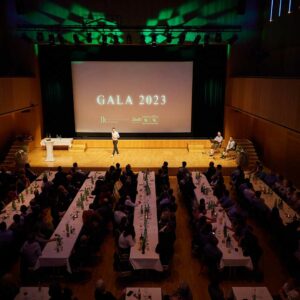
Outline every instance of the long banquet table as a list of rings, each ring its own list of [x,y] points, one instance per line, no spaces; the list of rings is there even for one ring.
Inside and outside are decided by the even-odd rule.
[[[268,287],[232,287],[232,291],[234,299],[236,300],[255,299],[253,298],[260,300],[272,300],[273,298],[268,289],[266,288]]]
[[[29,206],[30,202],[34,197],[34,191],[37,190],[41,193],[41,189],[43,182],[42,180],[45,175],[48,177],[48,181],[52,181],[53,180],[56,173],[57,172],[47,171],[40,174],[40,175],[36,180],[31,183],[29,187],[19,194],[19,199],[14,201],[14,205],[11,201],[8,205],[7,203],[6,207],[2,210],[4,211],[0,216],[0,220],[2,217],[2,221],[6,221],[7,227],[11,226],[13,222],[13,216],[20,213],[20,207],[23,205]],[[12,206],[14,206],[15,203],[15,208]]]
[[[212,224],[216,231],[216,238],[219,240],[218,247],[221,251],[223,255],[220,264],[220,268],[229,267],[245,267],[253,270],[253,265],[250,256],[244,256],[241,247],[239,247],[238,242],[231,236],[231,243],[230,247],[226,247],[225,239],[223,235],[223,231],[224,225],[231,227],[231,222],[224,210],[220,206],[217,199],[213,194],[212,188],[210,186],[205,175],[198,172],[192,172],[192,176],[193,182],[196,188],[194,189],[195,197],[198,204],[201,198],[205,199],[206,206],[211,202],[217,205],[215,211],[216,215],[216,222]],[[207,190],[207,194],[202,193],[201,188],[203,185]],[[200,177],[198,179],[197,173]],[[209,210],[207,214],[210,214]]]
[[[53,147],[66,147],[71,148],[72,146],[73,138],[51,138],[51,140],[53,143]],[[40,145],[43,147],[47,146],[46,145],[47,138],[45,138],[41,140]]]
[[[297,219],[300,219],[300,215],[298,214],[279,196],[263,181],[259,178],[251,177],[250,182],[252,183],[254,190],[263,192],[261,196],[264,201],[265,205],[271,210],[274,206],[276,200],[277,204],[280,202],[282,203],[282,207],[279,208],[279,213],[281,218],[284,225],[286,225],[292,222],[295,216],[296,216]]]
[[[15,298],[15,300],[48,300],[50,297],[48,291],[49,293],[49,287],[21,287],[19,292]]]
[[[59,247],[55,241],[47,243],[40,256],[35,267],[36,270],[40,267],[66,267],[68,272],[72,273],[69,259],[75,244],[83,225],[82,217],[83,211],[88,209],[90,204],[94,201],[95,196],[91,195],[98,177],[104,177],[106,172],[100,172],[92,171],[84,182],[81,188],[70,205],[68,209],[52,235],[51,239],[57,238],[62,239],[62,243]],[[82,201],[83,209],[78,206],[78,202],[84,195],[86,199]],[[69,235],[67,232],[67,226],[69,229]]]
[[[138,296],[140,293],[141,297],[140,299],[155,300],[161,300],[162,298],[162,293],[161,288],[149,287],[127,287],[126,290],[126,296],[125,300],[134,300],[138,299]]]
[[[156,201],[155,178],[155,173],[151,171],[148,175],[148,182],[150,190],[150,194],[147,195],[146,190],[146,183],[144,179],[144,173],[139,172],[138,177],[137,192],[137,196],[136,201],[140,202],[138,206],[135,207],[134,212],[134,220],[133,222],[136,234],[136,244],[131,248],[130,255],[130,261],[134,269],[152,269],[158,271],[163,271],[163,268],[159,256],[155,251],[156,247],[158,243],[158,233],[157,210]],[[146,205],[149,205],[149,212],[147,222],[147,239],[145,253],[143,254],[140,248],[139,238],[144,232],[144,223],[145,213],[141,214],[141,206],[143,206],[143,211]]]

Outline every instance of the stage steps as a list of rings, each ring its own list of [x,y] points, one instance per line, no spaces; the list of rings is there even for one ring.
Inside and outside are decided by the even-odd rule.
[[[247,139],[236,139],[237,145],[241,147],[245,150],[248,155],[248,163],[247,170],[250,170],[254,168],[255,166],[256,161],[260,160],[256,151],[255,147],[251,141]]]
[[[24,150],[24,146],[27,147],[28,145],[28,143],[18,141],[17,139],[16,141],[14,141],[4,159],[2,163],[1,162],[1,167],[4,167],[9,170],[15,169],[16,165],[16,152],[20,150]]]
[[[87,148],[87,144],[84,142],[80,143],[75,143],[75,144],[73,143],[71,148],[69,148],[69,152],[73,153],[80,152],[85,152]]]

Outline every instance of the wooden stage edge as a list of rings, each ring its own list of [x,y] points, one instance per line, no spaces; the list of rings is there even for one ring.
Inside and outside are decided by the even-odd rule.
[[[72,150],[54,150],[55,162],[45,162],[45,158],[46,152],[41,147],[33,148],[29,151],[28,157],[30,165],[37,170],[51,169],[55,169],[59,166],[66,168],[70,168],[74,162],[77,162],[80,168],[84,170],[106,170],[109,166],[114,165],[119,162],[123,168],[128,162],[136,172],[147,168],[156,171],[161,167],[164,161],[168,161],[170,175],[175,175],[181,165],[182,161],[186,161],[188,166],[192,170],[197,170],[202,171],[206,170],[210,161],[223,166],[223,174],[228,176],[237,165],[235,160],[221,159],[219,152],[212,157],[208,155],[210,144],[209,140],[173,140],[151,140],[119,140],[119,146],[120,156],[111,157],[112,149],[112,144],[111,140],[74,140]],[[83,151],[82,145],[85,146]]]

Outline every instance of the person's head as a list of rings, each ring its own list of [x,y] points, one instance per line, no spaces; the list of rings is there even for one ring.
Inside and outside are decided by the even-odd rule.
[[[7,229],[7,225],[4,221],[0,223],[0,231],[2,231],[2,232],[6,230]]]
[[[62,291],[60,284],[58,282],[54,282],[49,285],[49,289],[48,293],[52,300],[53,299],[61,299]]]
[[[255,197],[259,199],[260,199],[261,195],[261,191],[255,191]]]
[[[20,216],[21,215],[15,214],[13,217],[14,222],[16,223],[20,223]]]
[[[182,163],[182,167],[186,167],[187,163],[188,162],[184,161]]]
[[[230,194],[228,189],[225,189],[224,194],[224,196],[228,197],[229,195]]]
[[[25,205],[21,205],[20,210],[20,212],[24,214],[25,213],[27,212],[27,206]]]
[[[73,163],[73,168],[78,168],[78,163],[76,162]]]
[[[221,136],[221,132],[217,132],[217,135],[220,136]]]
[[[117,130],[114,128],[112,128],[112,132],[115,132]]]
[[[30,168],[30,164],[29,163],[25,163],[25,167],[24,165],[25,169],[29,169]]]
[[[231,137],[230,136],[229,141],[232,141],[234,139]]]
[[[211,161],[209,164],[209,167],[214,167],[214,162]]]
[[[32,232],[28,234],[27,240],[29,243],[33,243],[35,240],[35,236],[36,238],[35,233]]]
[[[164,161],[163,166],[166,167],[168,166],[168,162],[166,161]]]
[[[120,163],[116,163],[116,168],[119,169],[120,169]]]
[[[57,169],[58,172],[62,172],[63,170],[61,166],[60,165]]]

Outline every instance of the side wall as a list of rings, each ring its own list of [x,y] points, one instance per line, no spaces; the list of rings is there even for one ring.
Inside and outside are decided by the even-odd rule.
[[[225,119],[225,137],[233,136],[237,138],[248,138],[252,140],[256,146],[260,156],[267,166],[293,180],[296,185],[300,186],[300,178],[298,175],[298,169],[300,165],[300,101],[300,80],[294,79],[254,78],[229,78],[226,94]]]

